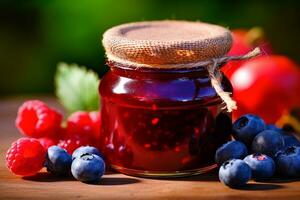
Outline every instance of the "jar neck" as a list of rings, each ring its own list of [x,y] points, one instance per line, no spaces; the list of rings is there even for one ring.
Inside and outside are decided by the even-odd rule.
[[[172,78],[170,79],[177,78],[197,78],[201,77],[205,78],[208,77],[208,72],[206,68],[206,67],[201,66],[201,67],[190,68],[170,69],[145,68],[134,68],[129,66],[121,65],[114,63],[109,62],[108,65],[113,72],[121,76],[129,77],[142,78],[168,78],[166,79]]]

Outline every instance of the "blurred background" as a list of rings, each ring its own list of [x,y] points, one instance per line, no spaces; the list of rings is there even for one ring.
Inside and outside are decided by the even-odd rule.
[[[122,0],[118,1],[108,0],[28,0],[24,1],[2,0],[0,6],[0,97],[23,94],[50,93],[54,90],[53,78],[57,63],[61,61],[83,65],[98,72],[101,77],[107,68],[104,67],[105,60],[104,52],[101,42],[103,32],[114,25],[134,21],[168,19],[198,20],[218,24],[232,29],[237,28],[250,28],[254,26],[259,26],[263,28],[268,39],[272,44],[274,52],[287,55],[298,63],[300,62],[299,48],[300,40],[300,2],[287,0],[283,1],[257,1],[211,0],[207,1],[191,0],[180,1],[170,0]]]

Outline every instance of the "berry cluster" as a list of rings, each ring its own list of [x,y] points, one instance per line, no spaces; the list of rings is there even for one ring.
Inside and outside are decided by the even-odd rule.
[[[93,143],[99,140],[100,134],[100,116],[99,112],[87,112],[80,111],[73,113],[67,120],[67,126],[65,130],[65,134],[63,139],[59,140],[58,146],[60,146],[64,148],[71,154],[77,148],[81,146],[88,145],[97,145]]]
[[[266,125],[262,119],[254,115],[249,114],[241,117],[234,122],[233,127],[233,137],[236,139],[227,143],[220,147],[216,152],[215,157],[216,163],[220,166],[219,173],[219,179],[226,185],[233,188],[243,186],[252,178],[255,180],[264,180],[272,177],[276,171],[283,176],[296,177],[300,177],[300,143],[294,135],[286,132],[274,125]]]
[[[37,100],[32,100],[24,103],[19,109],[16,121],[16,126],[25,137],[19,139],[12,144],[6,155],[6,163],[11,172],[17,175],[26,176],[30,176],[35,174],[45,166],[49,172],[55,175],[66,175],[71,173],[76,179],[85,182],[92,182],[99,181],[105,171],[105,164],[103,160],[103,156],[94,145],[94,141],[98,140],[100,136],[100,117],[99,112],[74,112],[67,120],[66,127],[62,127],[62,115],[56,110],[50,107],[46,104]],[[252,178],[255,180],[264,180],[270,178],[277,172],[283,176],[296,177],[300,177],[300,143],[294,135],[286,132],[274,125],[266,125],[264,120],[254,115],[249,114],[241,117],[234,122],[232,127],[234,140],[227,143],[220,147],[216,152],[215,157],[216,163],[220,166],[219,173],[219,179],[226,185],[233,188],[243,186]]]
[[[60,165],[64,163],[67,165],[73,162],[68,162],[68,155],[72,154],[74,150],[82,146],[95,146],[100,136],[100,116],[99,112],[89,112],[79,111],[74,113],[68,117],[65,128],[62,125],[63,117],[61,113],[55,109],[50,107],[44,102],[37,100],[28,100],[20,106],[16,120],[16,126],[21,133],[26,136],[14,142],[11,146],[6,155],[6,160],[7,166],[13,174],[24,176],[30,176],[35,174],[43,168],[45,162],[48,163],[47,170],[56,174],[60,174],[64,171],[61,169],[57,170],[56,166],[49,164],[49,160],[54,159],[55,163],[59,161]],[[65,167],[64,170],[69,171]],[[45,156],[47,151],[49,153]],[[59,153],[52,153],[54,152],[61,152]],[[97,153],[91,153],[97,155]]]

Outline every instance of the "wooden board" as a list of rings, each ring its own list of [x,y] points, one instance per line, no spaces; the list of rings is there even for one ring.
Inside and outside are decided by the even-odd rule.
[[[167,180],[162,180],[138,178],[111,172],[105,175],[101,182],[97,185],[91,185],[82,183],[71,178],[57,178],[50,175],[45,172],[41,172],[37,176],[30,178],[23,178],[15,176],[8,171],[5,165],[5,153],[11,142],[21,136],[14,126],[14,121],[16,114],[17,108],[26,98],[8,98],[0,100],[0,195],[0,199],[59,199],[100,199],[178,199],[255,199],[285,199],[283,200],[295,199],[300,200],[300,180],[290,180],[274,179],[268,182],[258,183],[251,181],[247,187],[238,190],[229,188],[220,183],[218,180],[216,172],[193,177]],[[58,106],[53,98],[43,97],[38,97],[55,106]]]

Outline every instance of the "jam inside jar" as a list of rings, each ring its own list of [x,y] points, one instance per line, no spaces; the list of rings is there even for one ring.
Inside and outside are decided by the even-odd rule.
[[[224,105],[212,86],[207,70],[202,67],[191,69],[160,70],[154,69],[131,69],[124,66],[109,64],[111,69],[103,78],[99,87],[99,91],[101,98],[101,131],[100,148],[110,165],[119,172],[135,176],[156,177],[172,177],[192,175],[203,173],[215,167],[214,157],[216,149],[230,139],[231,125],[231,115],[224,110]],[[223,77],[222,86],[225,91],[232,92],[232,87],[227,78]]]

